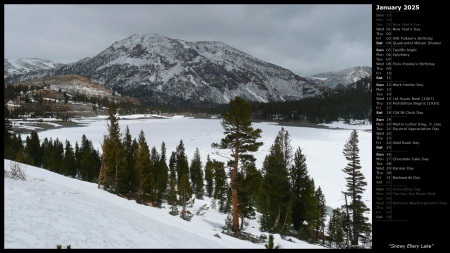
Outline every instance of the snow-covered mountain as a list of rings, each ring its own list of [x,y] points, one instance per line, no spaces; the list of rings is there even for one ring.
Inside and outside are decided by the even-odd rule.
[[[28,58],[16,59],[4,58],[4,80],[13,75],[21,75],[32,71],[41,70],[45,70],[54,68],[66,65],[62,63],[53,62],[55,61],[33,58]]]
[[[126,95],[137,97],[142,101],[152,103],[159,102],[168,103],[176,101],[227,103],[235,96],[241,96],[248,100],[261,102],[295,100],[320,94],[320,89],[305,78],[295,74],[289,70],[261,60],[229,46],[221,42],[202,41],[192,42],[170,38],[156,34],[146,34],[142,35],[134,35],[116,42],[94,57],[86,58],[75,63],[47,70],[34,71],[18,76],[5,78],[5,83],[29,80],[35,78],[53,75],[78,75],[88,77],[102,85]]]
[[[345,69],[340,71],[334,71],[316,74],[311,77],[317,79],[316,83],[327,86],[334,89],[338,85],[344,87],[348,85],[356,82],[362,79],[367,77],[372,76],[372,67],[366,66],[359,66]]]

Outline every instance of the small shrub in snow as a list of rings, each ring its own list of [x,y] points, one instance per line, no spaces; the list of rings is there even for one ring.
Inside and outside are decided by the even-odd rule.
[[[201,206],[196,213],[197,216],[203,216],[209,208],[207,205],[208,204],[205,204]]]
[[[5,168],[4,171],[4,177],[7,177],[13,179],[18,179],[24,181],[26,181],[27,176],[24,169],[23,169],[21,164],[17,162],[11,161],[10,164],[10,169],[8,172]]]

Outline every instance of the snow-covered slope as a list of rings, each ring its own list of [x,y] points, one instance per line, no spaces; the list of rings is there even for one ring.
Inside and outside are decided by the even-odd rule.
[[[27,73],[31,71],[41,70],[45,70],[54,68],[65,65],[64,64],[51,61],[52,60],[46,60],[35,58],[30,58],[16,59],[4,58],[4,79],[13,75],[19,75]]]
[[[366,77],[372,76],[372,67],[364,66],[354,67],[345,69],[340,71],[334,71],[317,74],[311,77],[321,81],[317,83],[333,88],[340,84],[344,87],[348,85],[356,82]]]
[[[60,244],[64,250],[68,244],[73,249],[100,248],[130,249],[147,248],[156,249],[169,248],[257,248],[264,249],[264,243],[257,244],[225,235],[221,232],[226,216],[215,209],[209,208],[200,215],[195,215],[190,221],[186,221],[177,216],[171,216],[167,207],[160,209],[138,204],[133,200],[125,199],[97,188],[97,184],[70,178],[44,169],[22,164],[18,164],[26,174],[27,181],[16,180],[5,177],[4,182],[4,248],[9,249],[13,248],[56,249],[56,245]],[[289,237],[292,241],[283,240],[279,235],[274,235],[275,244],[279,244],[282,248],[324,248]],[[194,214],[203,204],[210,205],[209,198],[202,200],[196,200],[194,205],[188,208]],[[256,232],[259,224],[254,220],[250,220],[249,229]],[[4,159],[4,167],[8,172],[11,168],[11,161]]]

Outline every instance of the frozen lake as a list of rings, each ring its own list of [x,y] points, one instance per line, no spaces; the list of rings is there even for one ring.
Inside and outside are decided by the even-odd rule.
[[[306,162],[310,176],[314,179],[316,188],[320,186],[325,196],[327,205],[335,208],[344,204],[344,198],[341,192],[345,190],[345,173],[341,171],[346,165],[346,160],[342,153],[345,144],[350,136],[352,129],[357,129],[359,142],[361,167],[368,185],[363,195],[363,199],[367,206],[372,210],[372,125],[345,125],[336,123],[327,126],[338,126],[338,129],[284,126],[291,136],[291,145],[294,152],[299,146],[306,157]],[[139,132],[143,129],[149,148],[155,146],[159,153],[163,141],[166,143],[167,160],[181,140],[183,140],[189,162],[192,158],[195,150],[198,146],[204,167],[207,155],[210,154],[211,159],[225,161],[228,150],[215,150],[211,148],[211,143],[218,142],[224,137],[220,119],[195,119],[178,116],[167,118],[139,118],[143,115],[121,117],[119,121],[121,132],[128,126],[132,137],[138,139]],[[94,147],[101,152],[101,144],[103,140],[103,135],[107,133],[107,121],[105,117],[98,117],[94,118],[82,118],[77,120],[83,126],[51,129],[38,132],[41,142],[45,138],[57,138],[64,143],[66,139],[74,146],[76,141],[80,144],[82,135],[85,134],[88,139],[92,141]],[[261,169],[263,161],[282,126],[272,123],[253,123],[253,128],[260,128],[262,132],[260,141],[265,143],[257,152],[253,153],[256,159],[257,168]],[[25,140],[27,135],[23,135],[21,140]],[[215,152],[220,151],[220,156]]]

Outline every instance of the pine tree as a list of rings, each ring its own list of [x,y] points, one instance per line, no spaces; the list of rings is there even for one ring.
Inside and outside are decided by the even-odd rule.
[[[93,146],[91,141],[83,134],[81,142],[81,146],[76,156],[78,160],[79,178],[84,181],[93,182],[98,181],[97,177],[99,174],[101,165],[101,161],[100,156],[97,150],[95,150]]]
[[[302,225],[305,220],[304,214],[302,213],[304,209],[301,199],[305,193],[306,185],[308,184],[309,178],[306,162],[306,157],[303,155],[300,147],[298,147],[294,155],[294,163],[291,168],[291,176],[292,198],[293,207],[292,209],[293,225],[296,230],[300,231]]]
[[[260,200],[261,196],[262,188],[263,177],[260,170],[257,169],[254,163],[250,163],[245,166],[245,176],[244,183],[245,187],[247,190],[249,195],[250,201],[255,208],[256,209],[260,209]]]
[[[175,158],[176,166],[175,166],[177,173],[177,177],[178,181],[177,184],[179,184],[181,179],[182,175],[186,175],[188,180],[189,180],[189,165],[187,157],[185,153],[185,149],[184,144],[182,140],[180,140],[179,144],[176,148],[176,154]]]
[[[135,200],[139,203],[153,201],[152,193],[154,188],[154,178],[152,172],[152,166],[150,158],[150,151],[148,145],[146,141],[144,132],[141,129],[138,139],[139,148],[136,151],[136,160],[135,167],[139,180],[138,196]]]
[[[77,171],[76,163],[75,158],[75,154],[73,149],[69,141],[67,140],[66,139],[65,146],[65,152],[63,160],[63,175],[69,176],[73,178],[75,178]]]
[[[267,244],[265,244],[265,248],[268,249],[279,249],[279,245],[276,245],[275,247],[274,243],[274,239],[273,234],[269,234],[269,240]]]
[[[122,193],[128,189],[123,182],[126,180],[126,162],[123,156],[123,149],[121,141],[121,135],[118,120],[116,116],[116,109],[114,103],[110,103],[108,111],[108,134],[104,136],[104,140],[102,146],[102,161],[99,176],[99,181],[98,188],[102,184],[105,190],[112,191],[117,194]]]
[[[53,144],[53,148],[50,154],[50,163],[49,168],[50,170],[59,174],[62,174],[62,169],[64,154],[64,146],[62,142],[57,138],[56,137]]]
[[[80,170],[80,166],[81,154],[79,146],[77,140],[75,143],[75,151],[74,149],[76,164],[76,174],[75,178],[80,179],[81,179]],[[98,173],[97,174],[98,176]]]
[[[176,165],[176,153],[172,151],[169,161],[169,181],[168,200],[168,204],[171,205],[171,210],[169,213],[172,215],[178,215],[177,202],[177,187]]]
[[[191,161],[190,172],[192,184],[192,188],[197,199],[203,199],[204,191],[204,185],[203,180],[204,180],[203,176],[202,163],[199,150],[196,148],[194,155]]]
[[[160,159],[160,155],[155,146],[153,146],[150,152],[150,157],[152,172],[153,179],[152,179],[154,183],[154,187],[152,190],[152,196],[154,196],[154,200],[153,201],[155,205],[159,207],[162,202],[162,199],[158,199],[159,196],[158,191],[156,186],[158,182],[158,167]]]
[[[205,165],[205,175],[206,187],[206,191],[208,195],[208,197],[212,197],[212,195],[214,187],[214,174],[213,163],[210,159],[210,157],[208,153],[207,160],[207,161]]]
[[[311,242],[315,241],[314,232],[315,224],[318,218],[318,200],[315,194],[315,188],[314,179],[309,179],[306,184],[304,193],[300,199],[302,203],[302,208],[303,206],[302,212],[306,222],[305,232],[309,237]]]
[[[169,169],[166,162],[166,149],[165,144],[166,143],[162,142],[161,147],[161,153],[158,161],[155,168],[155,184],[157,197],[157,201],[156,203],[159,207],[162,203],[163,199],[165,196],[167,191],[167,187],[169,178]]]
[[[127,125],[124,134],[122,144],[123,142],[123,149],[124,153],[123,156],[125,160],[125,162],[126,179],[128,187],[127,192],[137,192],[138,184],[137,176],[135,170],[134,166],[135,164],[135,152],[138,145],[135,139],[134,138],[133,140],[128,127]]]
[[[250,119],[251,107],[241,97],[236,97],[231,100],[228,109],[222,115],[222,119],[221,124],[224,129],[224,133],[225,137],[221,139],[221,143],[213,143],[211,147],[221,149],[231,149],[231,160],[232,170],[230,179],[231,179],[232,202],[233,214],[232,229],[235,233],[239,231],[239,208],[238,199],[237,176],[239,165],[239,161],[244,162],[255,158],[247,152],[256,152],[263,143],[255,141],[261,137],[261,129],[253,129]]]
[[[226,175],[224,163],[216,160],[213,160],[214,182],[215,182],[213,198],[217,200],[218,200],[219,210],[220,212],[224,212],[226,208],[225,209],[227,198],[228,187],[227,180],[227,175]]]
[[[265,231],[276,232],[282,232],[290,223],[292,214],[291,193],[291,188],[289,182],[289,169],[287,166],[291,163],[290,158],[292,157],[289,136],[287,132],[283,128],[279,132],[273,144],[270,149],[270,154],[266,156],[263,166],[263,182],[262,186],[264,199],[261,220],[261,226]]]
[[[365,190],[367,183],[364,176],[361,171],[358,142],[359,143],[357,131],[353,130],[350,135],[350,136],[343,149],[343,154],[348,162],[346,167],[341,170],[348,175],[346,178],[346,185],[347,189],[346,193],[351,199],[351,203],[347,207],[351,212],[351,245],[359,245],[359,238],[365,236],[365,233],[371,230],[368,218],[363,214],[370,210],[362,200],[362,195]]]
[[[325,243],[325,236],[324,232],[325,228],[325,222],[327,213],[326,212],[326,204],[325,197],[319,185],[315,193],[317,201],[318,206],[317,207],[317,216],[315,224],[316,236],[319,240],[319,232],[321,232],[322,236],[322,245],[326,244]]]
[[[37,167],[41,167],[42,163],[42,152],[38,134],[35,130],[32,130],[30,136],[31,137],[26,136],[26,143],[24,151],[25,151],[25,159],[26,163]]]
[[[252,185],[248,182],[250,177],[244,175],[244,172],[239,172],[237,178],[238,182],[239,182],[238,186],[239,196],[239,213],[241,220],[240,225],[240,229],[242,232],[243,228],[245,219],[255,219],[256,211],[254,207],[254,202],[251,197],[251,192],[255,189],[250,187]]]
[[[50,137],[50,141],[46,136],[43,141],[41,147],[42,157],[43,155],[42,162],[42,168],[49,170],[50,165],[50,157],[53,147],[53,142],[51,138]],[[26,146],[25,148],[25,160],[28,164],[28,157],[26,149]]]
[[[335,248],[345,248],[345,234],[343,224],[344,224],[345,214],[340,207],[335,209],[333,209],[333,212],[328,224],[328,235],[330,246],[330,247]]]
[[[185,153],[185,149],[184,144],[182,140],[180,140],[179,144],[176,148],[175,157],[175,167],[177,174],[177,192],[180,197],[181,204],[184,206],[191,196],[193,191],[189,181],[189,165],[187,157]],[[180,215],[184,215],[183,213]]]

